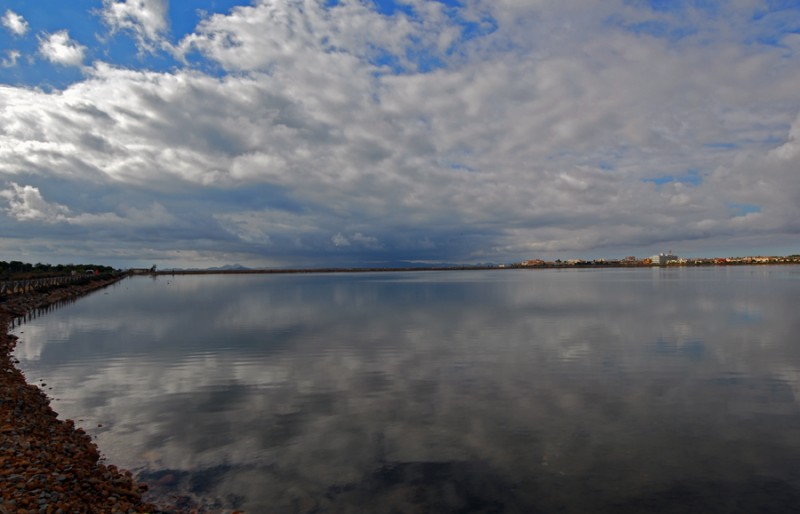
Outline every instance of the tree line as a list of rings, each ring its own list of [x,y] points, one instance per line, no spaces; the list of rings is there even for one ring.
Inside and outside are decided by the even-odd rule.
[[[19,280],[33,278],[39,278],[79,274],[84,274],[89,270],[93,270],[96,274],[113,272],[114,268],[108,266],[92,264],[61,264],[55,265],[40,263],[32,264],[19,261],[0,261],[0,280]]]

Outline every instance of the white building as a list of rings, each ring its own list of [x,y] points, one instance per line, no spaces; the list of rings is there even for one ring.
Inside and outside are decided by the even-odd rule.
[[[678,256],[671,253],[670,251],[667,255],[663,253],[656,255],[650,257],[653,265],[666,265],[672,262],[676,264],[679,260]]]

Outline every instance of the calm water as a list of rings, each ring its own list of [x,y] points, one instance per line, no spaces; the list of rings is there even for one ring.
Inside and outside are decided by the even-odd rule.
[[[16,352],[30,383],[44,380],[61,417],[81,420],[110,461],[138,472],[159,494],[197,497],[208,504],[253,512],[526,512],[798,512],[800,500],[800,266],[689,269],[537,270],[299,275],[186,276],[131,279],[26,322],[14,330],[23,339]]]

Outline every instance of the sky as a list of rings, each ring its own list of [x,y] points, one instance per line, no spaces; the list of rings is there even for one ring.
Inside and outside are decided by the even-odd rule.
[[[0,260],[51,263],[94,263],[123,267],[208,267],[235,263],[251,267],[387,266],[516,262],[529,259],[644,257],[669,250],[684,257],[800,254],[800,3],[796,0],[171,0],[5,0],[0,8]]]

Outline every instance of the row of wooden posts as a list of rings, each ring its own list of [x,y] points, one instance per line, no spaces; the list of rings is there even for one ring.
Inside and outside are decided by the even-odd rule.
[[[84,275],[75,275],[29,279],[21,280],[14,280],[0,281],[0,297],[5,296],[24,293],[35,290],[54,286],[67,284],[78,280],[85,279]]]

